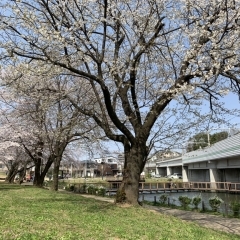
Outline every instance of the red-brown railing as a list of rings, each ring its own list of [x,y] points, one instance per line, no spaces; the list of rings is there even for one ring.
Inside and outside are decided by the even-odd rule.
[[[193,190],[202,191],[213,191],[234,192],[240,192],[240,183],[222,182],[140,182],[139,185],[139,191],[142,192],[150,192],[167,191],[189,191]],[[119,187],[121,183],[121,181],[108,181],[110,182],[104,184],[102,183],[96,183],[98,184],[90,183],[93,185],[104,185],[109,192],[116,192]],[[71,184],[80,189],[83,184],[84,186],[84,183],[81,183],[77,184]]]

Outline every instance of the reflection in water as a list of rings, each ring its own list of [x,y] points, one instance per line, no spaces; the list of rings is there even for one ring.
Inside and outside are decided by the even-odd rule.
[[[139,198],[140,202],[143,198],[143,194],[144,196],[144,200],[150,201],[152,202],[154,201],[154,197],[156,197],[156,201],[159,202],[159,198],[162,194],[166,194],[168,196],[170,204],[173,204],[177,206],[180,206],[180,202],[178,200],[179,196],[187,196],[191,198],[200,195],[204,204],[205,208],[210,209],[211,209],[209,205],[209,198],[214,196],[216,195],[221,198],[224,202],[221,207],[220,211],[224,211],[225,204],[229,205],[231,201],[232,202],[235,201],[240,202],[240,194],[226,193],[203,192],[194,191],[190,192],[184,191],[186,192],[169,192],[163,193],[165,192],[159,193],[151,193],[153,194],[146,193],[140,194]],[[199,204],[199,208],[202,208],[202,206],[203,205]]]

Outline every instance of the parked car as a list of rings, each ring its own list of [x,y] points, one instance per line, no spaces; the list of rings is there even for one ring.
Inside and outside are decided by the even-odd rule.
[[[173,173],[172,175],[168,176],[168,178],[175,179],[182,179],[182,174],[178,173]]]

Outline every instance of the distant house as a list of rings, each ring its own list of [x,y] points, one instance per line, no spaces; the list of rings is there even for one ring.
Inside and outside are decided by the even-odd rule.
[[[109,164],[118,164],[118,160],[114,157],[110,156],[110,157],[94,158],[96,159],[92,160],[100,164],[103,162]]]
[[[123,167],[125,159],[125,155],[123,154],[118,154],[118,158],[117,156],[118,160],[118,161]]]
[[[98,166],[99,164],[94,161],[90,160],[85,160],[81,161],[78,167],[78,176],[81,177],[94,177],[98,175],[99,173]]]
[[[152,162],[156,162],[168,160],[174,158],[180,157],[181,155],[181,153],[175,151],[171,151],[169,150],[167,151],[160,151],[156,153],[153,155],[152,156],[149,161]]]

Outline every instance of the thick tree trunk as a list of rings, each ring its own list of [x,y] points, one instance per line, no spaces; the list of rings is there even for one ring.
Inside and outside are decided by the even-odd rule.
[[[54,191],[58,191],[58,177],[60,165],[61,160],[58,159],[60,158],[56,158],[54,162],[53,173],[53,180],[51,190]]]
[[[14,180],[17,173],[17,171],[9,171],[5,180],[5,182],[10,183],[14,183]]]
[[[56,144],[54,163],[53,172],[53,181],[51,189],[53,191],[58,191],[58,177],[60,165],[62,158],[63,153],[68,143],[68,141],[63,141],[65,142],[60,142]]]
[[[19,184],[23,183],[24,178],[26,174],[26,163],[19,171],[19,177],[18,182]]]
[[[126,148],[125,151],[125,160],[123,174],[123,179],[119,189],[116,195],[116,203],[128,203],[132,205],[139,205],[139,200],[138,202],[139,194],[139,186],[140,176],[143,170],[145,164],[146,154],[146,149],[145,145],[141,147],[140,146],[136,146],[132,147],[129,152]]]
[[[37,158],[37,160],[36,158],[34,162],[35,164],[35,170],[33,182],[33,185],[38,187],[42,187],[43,185],[44,180],[44,176],[41,173],[41,158]]]
[[[14,183],[15,176],[17,175],[18,171],[19,164],[16,160],[16,162],[13,162],[8,171],[8,173],[6,177],[5,182],[10,183]]]
[[[53,158],[51,155],[48,159],[47,163],[45,164],[44,169],[40,169],[42,168],[42,162],[41,158],[37,159],[33,162],[35,162],[35,172],[33,184],[38,187],[42,187],[44,182],[45,177],[47,173],[53,162]]]

